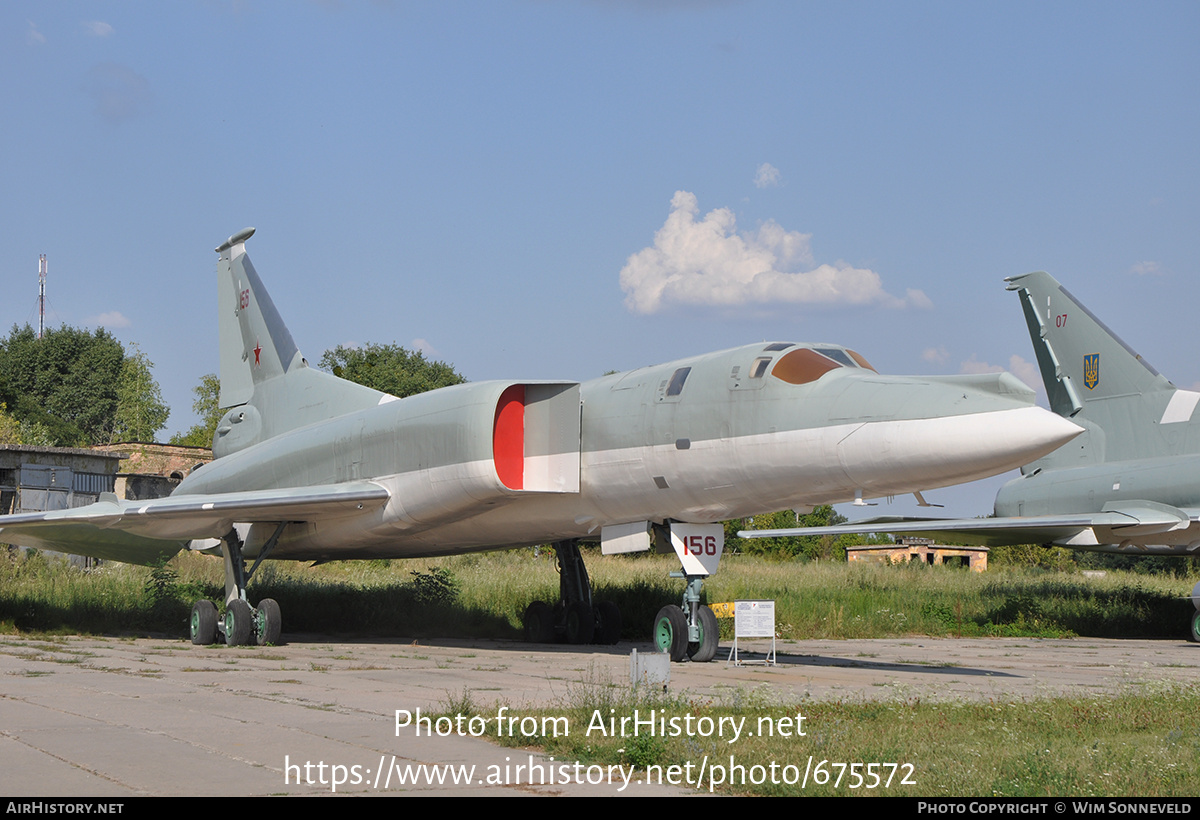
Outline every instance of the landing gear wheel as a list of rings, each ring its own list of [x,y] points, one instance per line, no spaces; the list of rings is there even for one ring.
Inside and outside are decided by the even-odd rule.
[[[596,644],[613,645],[619,641],[621,632],[622,620],[620,611],[616,604],[610,601],[603,600],[596,603],[594,620],[595,626],[594,640]]]
[[[278,644],[281,632],[281,612],[276,600],[268,598],[260,601],[255,614],[255,632],[257,644],[261,646]]]
[[[577,645],[592,643],[595,629],[595,622],[591,608],[588,604],[582,601],[576,601],[568,606],[566,614],[566,638],[568,643]]]
[[[596,627],[594,639],[596,643],[611,646],[620,640],[620,607],[608,600],[596,601],[595,610],[595,621]]]
[[[653,635],[655,644],[659,651],[667,653],[673,662],[681,661],[685,656],[688,645],[688,631],[686,618],[681,608],[677,605],[667,605],[662,608],[656,616]]]
[[[524,631],[526,641],[530,643],[550,643],[554,641],[554,621],[552,608],[547,604],[541,601],[534,601],[526,608],[523,619]]]
[[[1193,642],[1200,643],[1200,582],[1197,582],[1192,591],[1190,598],[1192,603],[1196,610],[1190,619],[1190,626],[1189,639]]]
[[[691,660],[695,662],[708,662],[712,660],[717,651],[719,635],[719,626],[715,614],[706,604],[698,607],[698,618],[700,633],[700,641],[688,644],[687,653]]]
[[[216,642],[218,616],[216,606],[210,600],[200,600],[195,603],[192,609],[190,620],[190,632],[191,642],[195,645],[210,645]]]
[[[250,643],[254,625],[254,616],[250,605],[242,599],[235,599],[228,604],[225,616],[225,641],[228,646],[241,646]]]

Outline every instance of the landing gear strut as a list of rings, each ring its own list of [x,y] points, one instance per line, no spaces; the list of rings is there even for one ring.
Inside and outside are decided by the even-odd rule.
[[[572,644],[616,644],[620,637],[621,619],[619,608],[610,601],[593,601],[590,583],[577,540],[573,539],[554,543],[560,578],[560,601],[553,606],[541,601],[535,601],[528,606],[524,615],[524,628],[526,640],[538,643],[548,643],[560,639]]]
[[[226,612],[223,619],[218,618],[216,606],[209,600],[198,600],[193,607],[190,620],[190,637],[194,645],[210,645],[223,635],[226,645],[233,646],[251,644],[265,645],[278,643],[281,632],[281,613],[277,603],[269,598],[260,601],[257,608],[251,606],[247,600],[246,587],[248,581],[261,562],[274,547],[285,526],[286,522],[279,524],[264,545],[253,565],[247,571],[243,554],[243,541],[234,528],[221,540],[225,574]]]

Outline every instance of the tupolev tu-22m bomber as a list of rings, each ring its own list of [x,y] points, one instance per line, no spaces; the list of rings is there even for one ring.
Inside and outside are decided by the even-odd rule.
[[[681,605],[665,605],[653,624],[655,642],[674,659],[712,660],[718,642],[712,610],[699,604],[702,579],[715,571],[724,543],[721,520],[785,509],[926,490],[997,474],[1049,453],[1081,432],[1078,426],[1033,404],[1033,393],[1008,374],[948,377],[881,376],[858,353],[834,344],[761,343],[585,381],[482,381],[398,399],[309,367],[246,254],[249,227],[217,247],[221,419],[213,439],[213,461],[191,472],[168,498],[126,502],[108,494],[89,507],[0,517],[0,540],[123,561],[151,563],[185,548],[222,555],[226,578],[224,616],[211,601],[197,601],[190,620],[193,643],[272,644],[280,638],[281,612],[274,599],[250,603],[246,585],[263,559],[318,561],[432,556],[551,543],[559,558],[561,600],[554,605],[533,601],[524,615],[530,640],[615,643],[621,632],[620,613],[612,602],[594,601],[578,544],[599,540],[605,553],[676,549],[687,580]]]

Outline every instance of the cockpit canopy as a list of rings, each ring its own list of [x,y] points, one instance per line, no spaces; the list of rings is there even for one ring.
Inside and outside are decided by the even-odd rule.
[[[859,354],[852,350],[832,345],[815,345],[799,348],[795,344],[779,342],[765,346],[763,352],[767,354],[788,351],[777,358],[767,355],[758,357],[751,367],[749,377],[753,379],[762,378],[770,367],[771,375],[787,383],[799,385],[815,381],[829,371],[844,367],[866,369],[875,372],[874,368]]]

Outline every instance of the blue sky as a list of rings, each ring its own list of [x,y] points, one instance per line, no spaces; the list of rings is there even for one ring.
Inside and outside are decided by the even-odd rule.
[[[0,324],[36,322],[37,256],[48,254],[51,322],[104,327],[148,353],[172,411],[169,432],[191,425],[191,387],[217,368],[213,247],[245,225],[259,228],[248,249],[299,345],[313,362],[334,344],[395,341],[451,362],[468,378],[583,378],[765,339],[839,342],[856,348],[884,373],[957,373],[1003,366],[1037,383],[1017,299],[1003,290],[1003,277],[1040,269],[1051,272],[1168,377],[1184,387],[1200,384],[1193,313],[1200,291],[1196,228],[1200,214],[1200,4],[1184,3],[420,2],[306,2],[48,3],[11,0],[0,6],[0,209],[0,255],[6,286]],[[998,483],[930,494],[953,514],[984,514]]]

